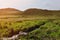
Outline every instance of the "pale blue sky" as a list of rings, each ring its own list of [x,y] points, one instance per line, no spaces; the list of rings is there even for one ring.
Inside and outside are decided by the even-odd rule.
[[[0,8],[5,8],[9,7],[18,9],[23,10],[30,8],[37,8],[46,9],[50,9],[55,10],[53,9],[57,10],[55,9],[59,10],[60,8],[60,0],[0,0]]]

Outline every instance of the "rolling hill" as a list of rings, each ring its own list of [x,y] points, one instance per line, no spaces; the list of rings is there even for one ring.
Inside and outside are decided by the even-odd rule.
[[[43,9],[45,10],[41,9],[33,8],[27,9],[23,11],[13,8],[2,8],[4,9],[0,9],[0,15],[21,15],[19,14],[24,15],[28,15],[26,16],[31,15],[37,15],[44,16],[48,16],[51,15],[49,16],[57,15],[55,16],[60,16],[60,10],[47,10]]]
[[[23,12],[19,10],[14,8],[2,8],[4,9],[0,9],[0,20],[3,19],[13,18],[20,17],[20,16],[22,13]]]
[[[11,8],[3,8],[5,9],[0,9],[0,15],[18,15],[22,13],[23,12],[17,9]]]
[[[25,20],[34,19],[57,19],[58,18],[59,20],[60,16],[60,10],[46,10],[34,8],[27,9],[23,11],[17,10],[19,9],[11,8],[2,8],[4,9],[0,9],[0,18],[3,19],[10,19],[8,18],[12,19],[11,18],[15,20],[19,20],[24,19],[22,20],[27,19]]]
[[[46,16],[52,16],[57,15],[55,16],[60,16],[60,10],[46,10],[44,9],[43,11],[43,9],[31,8],[29,9],[28,9],[24,11],[24,15],[35,15]]]

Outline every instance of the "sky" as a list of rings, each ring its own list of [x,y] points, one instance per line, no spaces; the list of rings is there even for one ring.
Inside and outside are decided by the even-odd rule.
[[[60,10],[60,0],[0,0],[0,8],[15,8],[20,10],[24,10],[30,8],[38,8],[42,9],[55,10]]]

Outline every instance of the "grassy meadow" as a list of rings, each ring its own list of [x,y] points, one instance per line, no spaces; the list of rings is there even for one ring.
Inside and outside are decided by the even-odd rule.
[[[26,35],[21,35],[18,37],[19,38],[15,40],[60,40],[60,11],[54,11],[48,10],[34,9],[30,9],[23,11],[18,10],[10,8],[6,8],[8,9],[1,9],[0,12],[0,38],[4,38],[3,37],[8,38],[13,36],[19,34],[20,31],[25,32],[28,34]],[[5,40],[6,39],[4,39],[4,40]]]
[[[19,37],[21,40],[60,40],[60,20],[58,19],[59,20],[53,19],[42,19],[40,20],[27,20],[21,21],[17,21],[11,22],[13,21],[9,22],[11,21],[1,21],[0,24],[0,37],[10,37],[14,35],[18,34],[19,31],[23,31],[28,33],[29,34],[25,36],[23,35]],[[18,40],[19,40],[19,39],[18,38]]]

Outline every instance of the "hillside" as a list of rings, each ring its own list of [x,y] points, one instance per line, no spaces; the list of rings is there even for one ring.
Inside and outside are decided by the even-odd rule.
[[[34,15],[45,16],[59,16],[60,18],[60,10],[44,10],[42,9],[33,8],[25,10],[23,15]]]
[[[52,15],[60,16],[60,10],[46,10],[34,8],[27,9],[23,11],[13,8],[2,8],[4,9],[0,9],[0,15],[21,15],[19,14],[24,15],[28,15],[26,16],[30,15],[34,15],[47,16],[54,16]]]
[[[0,20],[4,19],[11,20],[9,19],[14,20],[27,20],[40,19],[59,19],[60,17],[60,10],[46,10],[34,8],[27,9],[23,11],[13,8],[2,8],[4,9],[0,9]]]
[[[3,15],[1,16],[8,15],[6,16],[11,15],[16,15],[14,16],[19,15],[23,17],[44,17],[42,16],[47,17],[52,17],[50,16],[56,17],[60,17],[60,10],[46,10],[34,8],[27,9],[23,11],[13,8],[2,8],[4,9],[0,9],[0,16]]]
[[[5,20],[6,19],[11,20],[9,19],[13,20],[13,18],[18,18],[22,16],[21,15],[23,12],[17,9],[13,8],[2,8],[4,9],[0,9],[0,20]],[[14,19],[14,20],[15,20],[16,19]]]
[[[17,15],[22,14],[22,11],[18,10],[19,9],[9,8],[3,8],[5,9],[0,9],[0,15]]]

